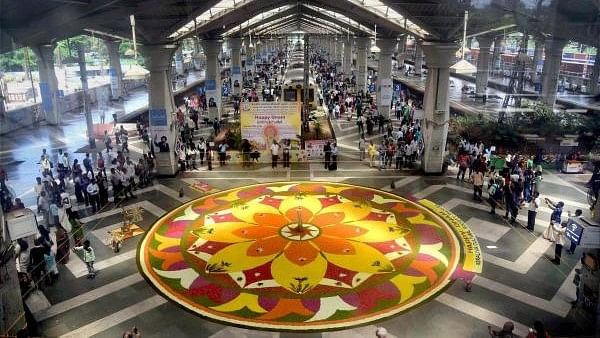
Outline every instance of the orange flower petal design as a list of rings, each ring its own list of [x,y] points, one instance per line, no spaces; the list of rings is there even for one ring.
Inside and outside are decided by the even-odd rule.
[[[309,210],[301,206],[299,206],[290,209],[286,211],[285,215],[290,222],[293,223],[297,223],[300,215],[300,217],[303,223],[307,223],[312,219],[313,215],[313,213]]]
[[[259,226],[250,226],[243,228],[234,229],[233,234],[237,236],[249,239],[258,239],[273,236],[278,234],[278,229],[274,227],[261,225]]]
[[[275,254],[280,252],[284,249],[288,242],[288,240],[278,235],[274,236],[263,238],[257,240],[248,248],[247,253],[250,256],[265,256]]]
[[[293,263],[300,266],[305,265],[315,260],[320,251],[307,241],[290,241],[289,245],[284,249],[284,253],[288,260]]]
[[[319,248],[322,251],[328,253],[342,255],[351,255],[357,253],[354,247],[350,241],[343,239],[335,238],[327,236],[322,235],[312,240]]]
[[[289,222],[284,216],[280,214],[266,213],[256,213],[254,216],[255,223],[266,226],[279,228],[289,223]]]
[[[293,313],[303,316],[310,316],[315,313],[311,311],[304,306],[301,299],[280,299],[276,306],[271,310],[267,313],[257,318],[264,320],[269,320],[283,317]]]
[[[327,236],[341,238],[351,238],[363,235],[367,233],[369,230],[361,227],[344,224],[333,224],[335,225],[326,226],[321,228],[322,234]]]
[[[325,213],[320,213],[314,216],[311,222],[310,223],[318,227],[322,227],[324,226],[336,224],[342,222],[344,218],[345,217],[343,213],[339,212],[329,212]]]

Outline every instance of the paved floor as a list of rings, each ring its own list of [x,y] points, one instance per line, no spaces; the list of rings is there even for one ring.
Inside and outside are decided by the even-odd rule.
[[[323,333],[323,337],[363,337],[373,335],[376,326],[385,326],[394,337],[433,337],[444,331],[446,337],[487,337],[487,325],[501,326],[506,320],[514,321],[518,335],[525,335],[535,319],[544,321],[553,336],[577,336],[585,330],[581,313],[572,311],[569,302],[575,298],[573,275],[581,251],[564,256],[563,264],[555,267],[545,256],[553,254],[553,245],[539,236],[547,225],[550,210],[543,206],[539,214],[535,233],[531,233],[518,226],[512,226],[499,216],[490,216],[487,205],[473,202],[470,184],[455,181],[450,172],[448,177],[422,177],[415,171],[376,170],[357,160],[358,156],[354,151],[358,134],[354,123],[334,122],[341,152],[339,171],[325,171],[319,163],[293,164],[291,170],[273,170],[266,164],[261,164],[249,171],[234,164],[208,172],[204,166],[197,171],[185,173],[176,178],[158,180],[152,187],[137,191],[137,199],[126,203],[136,203],[144,209],[144,219],[139,225],[146,230],[163,213],[190,199],[200,197],[202,193],[188,186],[197,178],[218,190],[260,182],[284,180],[306,180],[344,182],[385,189],[410,198],[427,198],[451,210],[468,223],[477,234],[484,253],[484,271],[475,279],[472,293],[464,293],[462,284],[457,282],[434,300],[397,317],[375,324],[342,332]],[[105,232],[120,221],[119,209],[111,205],[94,215],[81,206],[86,234],[96,249],[97,265],[101,272],[95,280],[85,279],[85,267],[80,258],[72,254],[70,263],[59,268],[61,274],[59,283],[43,290],[50,307],[35,314],[40,322],[40,328],[47,337],[117,337],[136,324],[146,337],[283,337],[287,335],[235,329],[201,319],[158,296],[136,271],[135,252],[139,237],[128,240],[120,253],[115,254],[106,245]],[[61,128],[43,126],[37,129],[19,131],[0,142],[0,163],[8,160],[9,182],[28,205],[33,205],[32,184],[37,172],[36,162],[43,147],[55,154],[58,147],[73,152],[86,143],[82,130],[83,116],[73,114]],[[586,207],[582,184],[588,176],[564,176],[545,171],[542,189],[543,197],[565,201],[567,210]],[[133,138],[130,142],[134,159],[142,152],[139,139]],[[520,223],[526,222],[526,210],[521,210]],[[183,187],[184,197],[179,197],[178,191]],[[197,136],[210,133],[205,128]],[[74,154],[80,160],[83,154]],[[395,190],[389,187],[395,181]]]

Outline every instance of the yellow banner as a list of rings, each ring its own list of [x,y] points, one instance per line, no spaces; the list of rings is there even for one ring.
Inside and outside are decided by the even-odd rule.
[[[273,140],[279,141],[283,139],[287,139],[296,140],[301,131],[301,125],[300,102],[270,102],[262,101],[260,102],[243,102],[241,106],[240,113],[241,134],[243,139],[248,139],[254,148],[259,151],[269,149]]]
[[[442,207],[426,199],[421,199],[419,203],[438,215],[452,227],[462,243],[463,253],[463,270],[476,273],[481,273],[483,264],[481,248],[473,231],[459,218],[456,215]]]

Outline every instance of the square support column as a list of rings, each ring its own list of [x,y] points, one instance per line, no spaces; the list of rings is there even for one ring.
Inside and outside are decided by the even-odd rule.
[[[489,69],[491,53],[490,49],[493,39],[489,37],[483,36],[478,36],[477,40],[479,44],[479,53],[477,62],[476,85],[476,95],[484,95],[486,92],[488,81]]]
[[[174,102],[173,93],[171,82],[171,61],[177,47],[173,45],[144,45],[142,48],[145,58],[147,67],[150,73],[149,84],[149,131],[152,142],[156,136],[156,142],[165,136],[169,145],[170,151],[166,152],[159,152],[159,148],[155,147],[158,175],[172,176],[176,174],[178,170],[177,161],[175,157],[175,150],[177,135],[173,122],[173,115],[176,111],[176,106]]]
[[[415,56],[414,67],[415,75],[420,76],[421,76],[422,72],[423,62],[424,59],[423,54],[422,42],[417,40],[415,40]]]
[[[205,75],[205,86],[207,103],[209,108],[209,117],[211,120],[215,118],[220,119],[221,105],[221,83],[219,59],[218,59],[222,44],[222,40],[204,40],[201,42],[207,59],[207,65]]]
[[[344,42],[344,48],[343,69],[344,77],[346,78],[350,78],[352,73],[352,54],[353,40],[351,39],[346,39]]]
[[[392,101],[393,88],[392,71],[392,57],[397,41],[394,39],[378,39],[376,43],[380,50],[378,65],[378,75],[377,79],[378,83],[377,88],[377,106],[379,113],[388,118],[390,117],[390,112]]]
[[[42,110],[43,110],[46,122],[51,125],[59,125],[62,118],[59,96],[57,79],[54,66],[54,53],[55,45],[51,44],[47,44],[38,46],[32,49],[38,58],[39,82],[40,95],[42,100]]]
[[[107,48],[109,60],[109,74],[110,80],[111,96],[112,100],[118,100],[123,98],[123,75],[121,66],[120,62],[119,49],[121,42],[120,40],[114,41],[105,40],[105,44]]]
[[[542,92],[541,101],[545,104],[552,108],[554,105],[556,98],[557,87],[561,63],[562,61],[562,51],[566,43],[566,40],[556,39],[546,40],[545,49],[544,73],[543,75]]]
[[[241,95],[241,91],[243,84],[242,74],[241,69],[241,53],[242,39],[238,38],[233,38],[229,40],[229,45],[231,48],[231,77],[234,95]]]
[[[426,174],[439,174],[443,173],[444,154],[446,147],[449,119],[449,91],[450,67],[454,60],[455,54],[459,47],[456,44],[448,43],[422,42],[428,68],[426,83],[424,94],[425,128],[423,135],[425,147],[422,159],[422,168]]]
[[[363,92],[367,92],[367,56],[371,46],[371,39],[368,37],[360,37],[355,39],[357,48],[356,87],[357,92],[362,90]]]

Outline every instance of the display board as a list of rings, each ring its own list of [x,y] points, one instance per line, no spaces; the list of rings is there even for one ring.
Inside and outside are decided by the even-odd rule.
[[[248,139],[256,150],[263,151],[268,149],[273,140],[279,141],[283,139],[296,139],[301,131],[301,118],[300,109],[301,107],[299,102],[243,102],[241,108],[241,114],[240,118],[242,139]]]
[[[7,214],[5,218],[10,240],[16,240],[20,238],[23,238],[36,235],[38,233],[37,226],[36,214],[29,209],[22,209],[20,210],[14,211]]]

